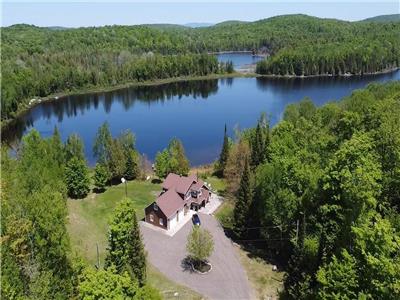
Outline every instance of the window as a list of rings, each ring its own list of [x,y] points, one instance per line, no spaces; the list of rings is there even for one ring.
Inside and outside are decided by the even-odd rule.
[[[164,226],[164,223],[162,218],[159,219],[159,224],[162,226]]]
[[[155,202],[153,207],[155,211],[158,211],[158,206]]]
[[[150,214],[150,222],[154,222],[154,216]]]
[[[177,223],[179,220],[179,211],[176,212],[177,218]]]

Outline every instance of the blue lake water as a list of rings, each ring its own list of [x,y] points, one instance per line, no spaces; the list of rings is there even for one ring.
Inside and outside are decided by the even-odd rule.
[[[265,57],[254,55],[254,56],[249,53],[245,53],[245,52],[241,53],[237,52],[239,53],[224,53],[218,54],[216,55],[219,61],[221,62],[225,62],[232,61],[233,65],[235,69],[239,69],[245,67],[249,65],[253,65],[264,58]]]
[[[400,79],[400,70],[392,73],[362,77],[335,77],[295,79],[251,78],[238,78],[211,80],[185,81],[154,86],[134,87],[113,91],[66,97],[53,101],[41,103],[19,118],[3,134],[3,138],[10,142],[18,140],[28,131],[35,127],[44,136],[50,136],[57,125],[64,141],[71,133],[78,133],[84,141],[87,159],[92,166],[95,162],[92,153],[92,146],[97,129],[105,120],[109,123],[113,136],[126,129],[130,129],[136,134],[138,150],[153,160],[156,153],[166,147],[172,136],[181,139],[192,165],[198,165],[214,161],[219,156],[225,122],[228,128],[228,133],[232,136],[234,127],[247,128],[255,125],[262,111],[270,115],[272,126],[280,120],[287,104],[297,102],[308,95],[318,107],[330,100],[335,100],[350,94],[354,89],[363,88],[370,82],[377,81],[381,82]]]

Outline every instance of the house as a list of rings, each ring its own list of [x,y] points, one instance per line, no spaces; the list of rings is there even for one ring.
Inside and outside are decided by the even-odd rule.
[[[207,187],[205,183],[195,175],[187,176],[182,176],[172,173],[170,173],[164,181],[162,185],[162,191],[154,202],[145,208],[145,221],[156,226],[166,229],[172,229],[179,224],[178,223],[184,219],[190,209],[198,211],[197,210],[206,205],[209,201],[211,194],[209,187]]]

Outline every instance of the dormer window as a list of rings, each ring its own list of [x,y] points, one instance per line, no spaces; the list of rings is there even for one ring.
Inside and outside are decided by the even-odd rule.
[[[191,191],[191,193],[192,197],[197,198],[198,194],[198,191],[193,191],[195,190]]]
[[[159,211],[157,210],[159,209],[157,204],[155,203],[154,202],[153,208],[155,211]]]

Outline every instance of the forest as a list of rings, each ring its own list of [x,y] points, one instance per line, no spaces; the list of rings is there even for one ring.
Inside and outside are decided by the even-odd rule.
[[[282,121],[270,129],[268,115],[262,114],[256,127],[236,132],[235,138],[229,138],[225,130],[220,158],[215,164],[215,173],[226,179],[228,192],[235,196],[231,226],[226,228],[236,242],[243,245],[250,240],[263,240],[261,252],[286,272],[282,295],[290,299],[335,299],[339,298],[380,299],[398,299],[400,295],[400,162],[400,82],[391,82],[384,84],[370,84],[365,90],[357,90],[340,101],[329,103],[317,108],[309,98],[287,106]],[[72,251],[66,227],[67,217],[66,198],[84,198],[92,189],[99,194],[122,177],[129,179],[142,179],[147,161],[137,153],[134,133],[126,131],[115,137],[111,135],[108,123],[104,123],[97,131],[93,151],[98,163],[92,171],[85,160],[83,141],[76,135],[72,135],[63,143],[56,127],[52,137],[44,140],[35,129],[24,137],[16,155],[11,155],[4,146],[1,158],[2,171],[1,190],[1,234],[2,240],[1,299],[89,299],[106,296],[123,299],[161,299],[160,293],[146,282],[146,259],[132,200],[120,201],[109,224],[108,246],[105,266],[95,268],[86,264]],[[182,143],[173,138],[167,148],[156,155],[157,176],[164,177],[169,172],[188,173],[189,167]]]
[[[298,103],[287,105],[282,121],[270,129],[267,115],[262,115],[256,127],[236,133],[235,139],[229,139],[225,133],[221,154],[214,170],[227,180],[229,192],[234,195],[234,207],[231,218],[227,220],[225,226],[237,242],[249,248],[249,240],[262,256],[275,263],[286,272],[282,294],[283,299],[400,299],[400,126],[400,85],[398,81],[385,84],[370,84],[365,90],[357,90],[337,103],[333,102],[317,107],[307,98]]]
[[[164,25],[112,26],[63,29],[43,28],[21,24],[2,28],[2,91],[1,116],[2,120],[13,118],[16,113],[27,107],[30,99],[89,88],[114,86],[126,83],[189,76],[202,76],[219,73],[228,73],[234,71],[231,64],[220,64],[210,52],[245,50],[269,54],[268,58],[257,66],[257,72],[261,74],[290,75],[360,74],[387,70],[399,66],[400,32],[400,22],[377,23],[373,22],[348,22],[330,19],[323,19],[302,15],[288,15],[275,17],[254,22],[225,22],[206,28],[190,28],[182,26]]]

